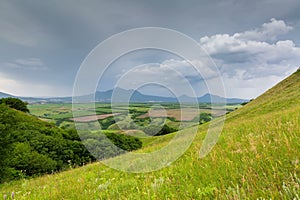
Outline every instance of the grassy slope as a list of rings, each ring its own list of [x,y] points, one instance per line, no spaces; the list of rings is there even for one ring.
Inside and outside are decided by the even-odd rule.
[[[189,150],[179,159],[170,166],[159,171],[143,174],[133,174],[121,172],[108,168],[99,163],[92,164],[87,166],[53,175],[45,176],[30,180],[24,180],[13,182],[0,186],[0,192],[5,193],[15,191],[17,199],[197,199],[208,198],[231,199],[254,199],[262,197],[268,199],[291,199],[296,196],[300,197],[300,168],[299,164],[300,156],[300,73],[299,71],[242,108],[228,115],[223,131],[216,146],[205,158],[199,160],[198,153],[208,125],[200,126],[200,130]],[[150,145],[146,151],[157,148],[165,144],[170,136],[164,136],[159,139],[160,143]]]

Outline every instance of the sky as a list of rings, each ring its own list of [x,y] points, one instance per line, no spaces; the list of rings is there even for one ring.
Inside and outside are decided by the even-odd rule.
[[[187,60],[168,52],[152,49],[147,49],[131,52],[113,61],[101,78],[97,88],[101,90],[107,90],[115,87],[119,83],[123,83],[119,86],[127,89],[138,88],[144,93],[167,96],[172,92],[172,88],[176,88],[180,91],[178,95],[189,95],[182,86],[183,82],[191,85],[198,97],[207,93],[207,84],[214,85],[221,84],[215,81],[217,73],[222,80],[226,97],[235,97],[248,99],[255,98],[294,72],[300,65],[300,0],[255,0],[251,1],[241,0],[187,0],[183,1],[177,0],[126,0],[80,1],[58,0],[48,1],[30,0],[26,1],[8,0],[1,0],[0,5],[0,91],[19,96],[71,96],[76,76],[84,60],[97,45],[114,35],[134,28],[153,27],[160,27],[178,31],[193,39],[207,54],[213,61],[215,68],[202,60],[196,59]],[[180,48],[182,44],[174,40],[174,44]],[[122,49],[122,44],[118,42],[115,46]],[[194,70],[193,65],[199,68],[201,73]],[[150,84],[159,81],[160,85]]]

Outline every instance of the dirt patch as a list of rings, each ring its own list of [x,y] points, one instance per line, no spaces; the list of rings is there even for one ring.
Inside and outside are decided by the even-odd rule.
[[[96,121],[100,119],[104,119],[112,116],[116,116],[122,113],[115,113],[113,114],[107,114],[95,115],[87,116],[72,118],[69,119],[76,122],[89,122]]]
[[[170,117],[180,121],[190,121],[196,117],[199,113],[196,109],[192,109],[189,108],[185,109],[174,109],[162,110],[164,109],[156,110],[151,110],[147,113],[140,116],[139,117],[139,118],[154,117]]]

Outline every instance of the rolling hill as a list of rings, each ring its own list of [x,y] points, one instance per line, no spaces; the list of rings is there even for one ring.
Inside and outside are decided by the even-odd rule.
[[[172,164],[162,170],[141,174],[120,172],[109,168],[100,163],[91,164],[83,167],[52,175],[45,176],[29,180],[22,180],[0,185],[1,194],[8,194],[14,191],[17,199],[299,199],[300,195],[300,73],[299,70],[256,99],[239,109],[227,115],[224,127],[218,142],[210,153],[202,159],[199,158],[199,150],[206,133],[209,124],[199,125],[199,131],[192,144],[185,154]],[[151,142],[142,150],[146,152],[152,151],[166,145],[174,133],[166,136],[161,136]]]

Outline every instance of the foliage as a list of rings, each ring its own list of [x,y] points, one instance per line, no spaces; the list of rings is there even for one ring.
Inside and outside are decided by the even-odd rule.
[[[127,151],[131,151],[136,150],[142,147],[142,143],[138,138],[128,135],[118,133],[108,132],[98,132],[92,133],[87,131],[85,132],[80,133],[80,136],[84,144],[87,148],[93,155],[96,159],[100,160],[118,155],[126,152]]]
[[[126,116],[119,116],[117,119],[117,123],[114,124],[108,127],[110,128],[107,128],[112,130],[112,128],[116,130],[118,129],[125,130],[129,130],[136,129],[136,125],[133,120],[132,120],[130,115]]]
[[[176,129],[165,124],[161,127],[156,125],[152,125],[146,126],[143,130],[146,134],[154,136],[154,135],[157,136],[164,135],[178,131],[178,129]]]
[[[23,102],[23,101],[17,98],[9,97],[8,98],[4,98],[0,99],[0,104],[5,104],[9,106],[10,107],[23,112],[29,112],[29,108],[28,110],[27,105],[28,103],[27,102]]]
[[[2,181],[25,176],[30,176],[38,174],[50,173],[53,171],[61,170],[71,165],[82,165],[93,160],[94,159],[86,149],[83,144],[79,143],[79,138],[74,130],[64,130],[57,128],[53,125],[39,120],[34,117],[16,110],[11,109],[7,105],[1,104],[0,107],[0,161],[1,171],[0,182]]]
[[[239,105],[242,105],[243,106],[249,103],[250,102],[244,102]]]
[[[115,145],[120,148],[127,151],[131,151],[139,149],[142,147],[142,142],[137,138],[129,135],[113,133],[111,132],[106,132],[105,134],[107,138],[111,140],[114,144]]]
[[[200,113],[200,115],[194,118],[193,121],[199,122],[199,124],[203,124],[212,120],[213,118],[211,113]]]
[[[11,130],[10,132],[11,127],[14,122],[14,120],[10,118],[10,117],[13,112],[14,111],[3,112],[4,108],[6,111],[7,107],[4,105],[2,105],[0,104],[0,128],[0,177],[4,177],[5,171],[5,163],[4,159],[5,159],[10,149],[9,149],[11,141],[12,141],[11,134]]]
[[[110,116],[112,117],[108,117],[104,119],[100,120],[98,120],[100,124],[102,130],[103,128],[105,130],[106,129],[111,125],[115,123],[116,123],[114,119],[114,116]]]
[[[31,176],[37,174],[49,173],[56,168],[57,163],[46,155],[45,154],[41,154],[34,150],[33,149],[30,145],[30,144],[25,142],[23,143],[15,142],[17,143],[14,143],[13,151],[11,153],[10,157],[6,161],[7,165],[11,168],[13,168],[18,171],[23,171],[25,175]]]

